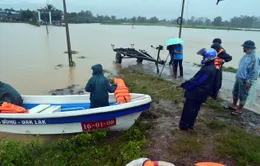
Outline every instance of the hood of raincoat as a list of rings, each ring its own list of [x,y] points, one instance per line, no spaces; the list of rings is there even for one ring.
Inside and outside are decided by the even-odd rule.
[[[217,54],[216,50],[212,48],[209,48],[205,49],[207,48],[203,48],[201,49],[196,53],[199,55],[203,56],[203,61],[202,59],[201,64],[205,64],[211,62],[215,61],[213,60],[216,59]]]
[[[103,75],[103,69],[101,64],[95,64],[97,65],[93,65],[92,68],[93,72],[92,75]]]

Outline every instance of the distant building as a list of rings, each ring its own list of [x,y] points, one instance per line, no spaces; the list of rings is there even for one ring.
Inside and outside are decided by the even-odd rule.
[[[7,11],[1,10],[0,13],[0,21],[9,21],[16,20],[16,21],[20,20],[20,13],[18,12],[11,11]]]
[[[7,21],[8,20],[8,16],[6,11],[0,10],[0,21]]]
[[[11,20],[16,20],[16,21],[20,20],[20,13],[19,12],[15,12],[11,11],[12,12],[8,12],[8,19]]]

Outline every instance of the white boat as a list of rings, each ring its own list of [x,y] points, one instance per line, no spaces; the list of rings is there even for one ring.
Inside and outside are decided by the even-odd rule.
[[[4,132],[20,134],[38,134],[42,135],[49,134],[58,134],[79,133],[104,128],[109,128],[113,131],[117,131],[126,130],[132,126],[143,111],[148,110],[152,101],[149,95],[130,93],[131,98],[131,102],[122,104],[116,104],[116,100],[114,95],[112,92],[109,96],[109,100],[110,106],[91,109],[89,107],[90,105],[89,94],[79,95],[58,95],[54,96],[48,95],[22,95],[24,106],[30,113],[16,113],[14,114],[0,113],[0,132]]]

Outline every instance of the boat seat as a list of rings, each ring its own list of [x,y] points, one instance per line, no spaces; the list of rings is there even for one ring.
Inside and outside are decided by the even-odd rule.
[[[40,114],[50,114],[56,112],[60,112],[61,108],[61,106],[50,106],[50,107],[40,112]]]
[[[49,108],[51,106],[48,104],[41,104],[37,105],[36,107],[34,107],[29,110],[29,114],[35,114],[40,112],[44,110],[45,109]]]

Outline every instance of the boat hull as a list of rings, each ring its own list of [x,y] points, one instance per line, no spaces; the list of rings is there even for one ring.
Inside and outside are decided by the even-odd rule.
[[[101,127],[101,122],[99,121],[95,121],[91,123],[96,126],[94,127],[91,125],[91,128],[90,127],[88,127],[88,122],[70,123],[57,124],[33,125],[0,125],[1,131],[0,129],[1,132],[5,132],[19,134],[30,134],[34,135],[38,134],[42,135],[63,134],[80,133],[87,132],[91,131],[91,129],[92,128],[95,128],[93,130],[108,128],[112,131],[123,131],[128,129],[134,124],[136,119],[140,116],[141,112],[137,112],[139,113],[136,113],[120,117],[114,119],[110,119],[107,121],[111,121],[111,125],[110,127],[103,125],[105,127]],[[114,120],[116,121],[115,125],[112,123]],[[26,121],[30,121],[32,120],[28,120]]]
[[[112,131],[120,131],[129,129],[135,122],[142,112],[150,108],[151,100],[150,96],[146,96],[145,100],[136,102],[99,108],[86,110],[71,111],[61,112],[56,112],[51,114],[4,114],[0,115],[0,132],[4,132],[20,134],[38,134],[42,135],[61,134],[66,134],[87,132],[99,129],[109,128]]]

